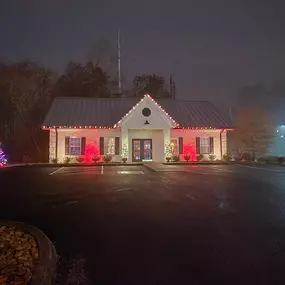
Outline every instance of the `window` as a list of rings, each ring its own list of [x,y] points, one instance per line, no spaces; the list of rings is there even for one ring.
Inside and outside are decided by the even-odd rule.
[[[200,140],[200,153],[203,154],[209,154],[210,152],[210,138],[208,137],[201,137]]]
[[[71,136],[70,141],[70,155],[80,155],[81,153],[81,138],[72,138]]]
[[[170,150],[172,154],[178,154],[178,146],[177,139],[171,139],[170,144]]]
[[[107,155],[115,155],[115,138],[105,138],[104,141],[104,154]]]
[[[143,116],[148,117],[151,115],[151,110],[148,108],[144,108],[142,111]]]

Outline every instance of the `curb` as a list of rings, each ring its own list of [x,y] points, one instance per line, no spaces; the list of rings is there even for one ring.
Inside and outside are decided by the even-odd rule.
[[[155,168],[147,164],[143,164],[143,166],[154,172],[158,172],[159,171]]]
[[[28,285],[51,285],[55,283],[56,277],[56,268],[58,257],[55,248],[53,244],[50,240],[42,231],[37,228],[33,226],[27,225],[21,222],[4,221],[0,220],[0,224],[12,227],[15,227],[34,236],[35,239],[38,245],[39,251],[39,261],[36,267],[32,277]]]
[[[164,165],[232,165],[236,163],[234,162],[170,162],[168,163],[166,162],[161,163]]]
[[[41,163],[35,163],[33,164],[23,164],[7,165],[2,168],[3,169],[9,168],[28,167],[52,167],[85,167],[104,166],[141,166],[144,164],[142,163],[108,163],[84,164],[76,163],[68,164],[60,163],[56,164],[52,164],[46,163],[47,164]]]

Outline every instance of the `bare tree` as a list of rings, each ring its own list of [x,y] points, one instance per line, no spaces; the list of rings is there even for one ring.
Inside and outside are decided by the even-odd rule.
[[[257,155],[267,154],[266,153],[273,142],[275,137],[275,130],[273,125],[269,116],[265,110],[258,107],[243,107],[238,110],[236,124],[236,134],[237,142],[240,147],[251,151],[253,160],[255,160]]]

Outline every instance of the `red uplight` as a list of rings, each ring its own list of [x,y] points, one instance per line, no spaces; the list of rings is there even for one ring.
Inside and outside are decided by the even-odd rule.
[[[92,141],[87,141],[86,144],[85,148],[84,163],[93,163],[92,157],[93,158],[94,156],[98,156],[100,155],[99,148],[98,144],[96,142]]]
[[[190,161],[197,161],[197,156],[195,144],[190,142],[190,143],[184,145],[183,152],[183,156],[190,156]]]

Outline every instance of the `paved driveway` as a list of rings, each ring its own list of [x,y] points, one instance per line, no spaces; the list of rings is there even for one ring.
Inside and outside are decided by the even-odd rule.
[[[59,284],[68,284],[77,277],[85,284],[252,284],[284,284],[285,278],[283,272],[285,261],[284,251],[285,241],[285,217],[284,168],[267,166],[255,168],[240,166],[183,166],[184,171],[160,173],[153,172],[143,167],[136,167],[44,168],[11,168],[0,172],[0,218],[7,218],[28,222],[41,228],[55,243],[57,249],[62,258]]]

